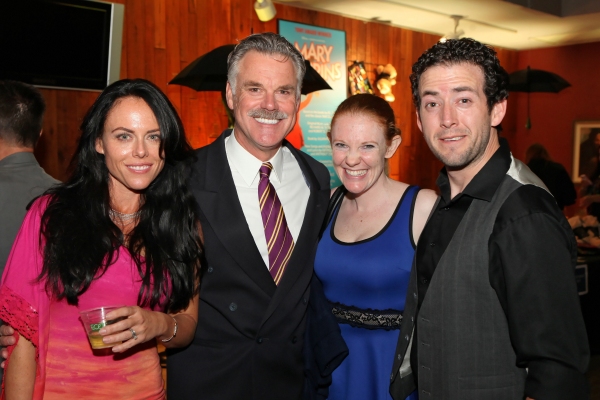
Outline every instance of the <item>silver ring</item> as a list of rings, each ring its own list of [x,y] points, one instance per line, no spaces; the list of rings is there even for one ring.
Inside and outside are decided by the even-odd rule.
[[[129,329],[132,335],[132,339],[137,341],[138,337],[136,333],[133,328],[131,328]]]

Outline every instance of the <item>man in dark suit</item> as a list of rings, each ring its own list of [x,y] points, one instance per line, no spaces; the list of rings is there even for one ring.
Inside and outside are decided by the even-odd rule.
[[[302,397],[304,378],[302,354],[310,283],[318,234],[327,206],[329,195],[329,175],[327,169],[309,156],[293,148],[284,138],[293,128],[300,101],[300,90],[305,68],[301,54],[286,40],[272,32],[250,36],[239,43],[228,59],[227,104],[235,113],[234,131],[227,130],[212,144],[198,150],[188,183],[197,200],[205,244],[205,258],[202,269],[198,326],[194,341],[188,348],[170,353],[168,357],[168,397],[174,399],[239,400],[298,399]],[[282,243],[264,227],[269,224],[263,217],[273,191],[283,210],[276,215],[278,232],[284,231]]]

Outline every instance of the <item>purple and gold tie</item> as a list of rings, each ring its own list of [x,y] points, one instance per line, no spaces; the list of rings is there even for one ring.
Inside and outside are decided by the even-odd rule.
[[[263,163],[259,171],[260,179],[258,189],[259,204],[263,221],[269,256],[269,267],[270,273],[277,285],[282,276],[286,266],[291,256],[294,246],[293,238],[288,228],[283,208],[274,188],[269,179],[270,174],[273,168],[270,162]]]

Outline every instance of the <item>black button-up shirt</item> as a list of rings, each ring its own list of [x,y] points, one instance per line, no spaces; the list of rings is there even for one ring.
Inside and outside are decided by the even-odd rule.
[[[589,349],[575,285],[573,268],[576,261],[576,245],[572,231],[551,195],[543,189],[532,185],[523,185],[509,196],[499,211],[489,242],[489,279],[507,316],[511,339],[517,357],[515,361],[518,366],[529,368],[525,395],[538,399],[551,399],[578,398],[586,386],[585,373],[589,359]],[[505,140],[501,138],[501,146],[461,193],[452,198],[446,169],[442,170],[437,181],[441,194],[441,199],[421,235],[416,255],[418,290],[418,307],[420,308],[437,265],[474,198],[490,201],[511,165],[510,150]],[[416,356],[413,351],[411,358],[415,366]]]

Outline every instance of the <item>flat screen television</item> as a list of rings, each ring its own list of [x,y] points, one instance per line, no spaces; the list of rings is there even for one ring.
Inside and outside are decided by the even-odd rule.
[[[122,41],[124,5],[90,0],[0,0],[0,79],[10,79],[24,82],[41,87],[86,90],[102,90],[109,84],[119,79]]]

